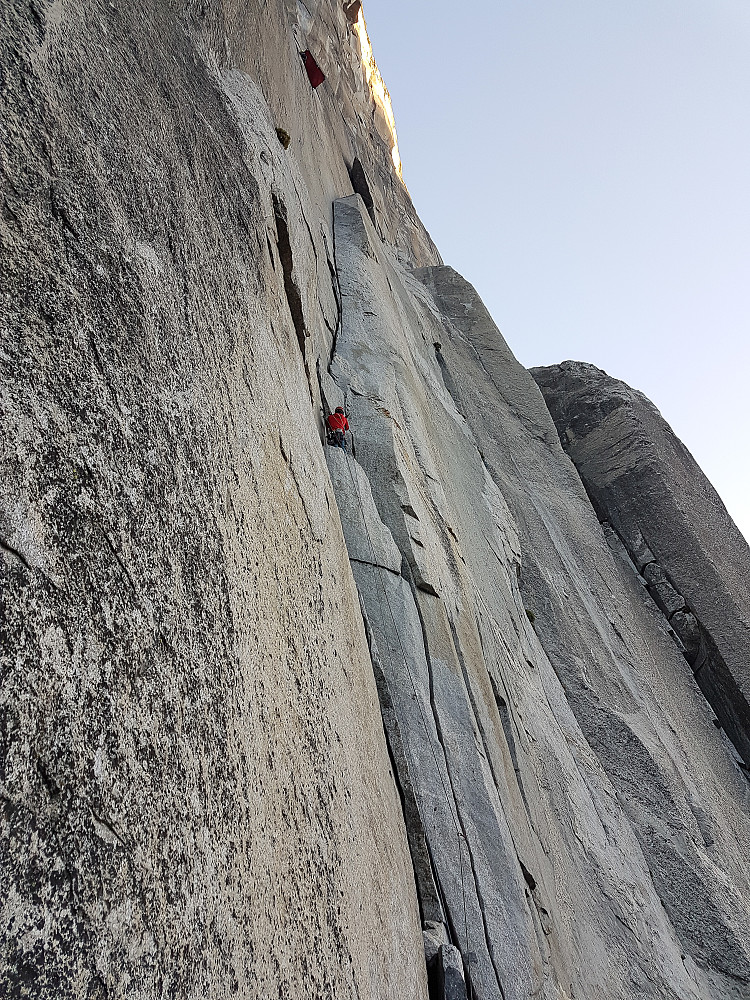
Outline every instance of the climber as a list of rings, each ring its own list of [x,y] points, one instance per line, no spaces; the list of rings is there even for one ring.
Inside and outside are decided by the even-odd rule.
[[[345,435],[346,431],[350,430],[347,418],[342,407],[337,407],[334,413],[329,414],[326,419],[328,443],[340,447],[348,454]]]

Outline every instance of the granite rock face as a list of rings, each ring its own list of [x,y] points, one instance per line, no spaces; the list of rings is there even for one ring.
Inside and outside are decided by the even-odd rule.
[[[2,686],[0,690],[0,994],[16,998],[376,998],[504,1000],[746,1000],[750,990],[750,784],[705,676],[721,676],[745,692],[740,660],[728,656],[737,622],[720,628],[681,574],[678,544],[628,532],[625,514],[600,521],[534,380],[515,359],[470,284],[441,261],[403,186],[390,101],[373,59],[360,2],[274,0],[207,2],[0,0],[3,148],[0,160],[1,440],[0,547]],[[354,433],[349,452],[325,446],[324,414],[345,404]],[[313,91],[299,54],[309,49],[327,78]],[[710,556],[715,537],[703,536],[694,550]]]
[[[640,393],[591,365],[568,362],[532,372],[544,395],[566,451],[572,459],[601,520],[609,523],[625,545],[655,600],[681,640],[696,677],[722,724],[750,770],[750,547],[729,516],[722,502],[692,457],[651,402]]]
[[[430,248],[380,138],[352,128],[374,112],[344,9],[321,3],[307,26],[297,3],[1,2],[2,120],[1,196],[2,454],[0,505],[3,658],[0,703],[0,995],[11,997],[364,997],[425,996],[426,980],[413,876],[399,798],[390,771],[368,647],[318,432],[316,358],[329,352],[338,315],[330,218],[332,197],[351,190],[347,167],[356,152],[365,169],[387,171],[396,194],[382,228],[397,242]],[[314,46],[332,84],[322,95],[311,90],[296,50]],[[274,130],[280,125],[293,137],[286,153]]]
[[[660,613],[632,568],[612,547],[559,440],[543,399],[531,377],[515,360],[471,286],[448,267],[405,270],[377,237],[360,200],[351,197],[335,206],[336,260],[342,296],[342,323],[331,368],[353,422],[356,459],[336,452],[334,481],[353,562],[403,752],[396,769],[415,794],[449,938],[462,950],[467,980],[477,997],[742,997],[749,980],[747,905],[748,784]],[[402,554],[401,571],[382,555],[386,528]]]

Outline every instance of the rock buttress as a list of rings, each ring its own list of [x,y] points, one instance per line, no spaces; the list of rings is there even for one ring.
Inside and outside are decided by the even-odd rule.
[[[439,266],[408,272],[378,239],[363,203],[354,196],[335,205],[336,259],[342,298],[342,322],[331,367],[355,431],[356,460],[334,452],[330,460],[355,574],[380,657],[444,910],[446,937],[461,950],[464,974],[478,998],[625,996],[739,1000],[748,983],[747,914],[750,888],[742,856],[750,843],[747,784],[683,658],[647,593],[616,560],[534,382],[510,352],[472,287],[451,269]],[[426,925],[426,942],[438,932]]]
[[[273,196],[286,205],[287,244],[311,351],[327,351],[338,308],[325,255],[332,242],[324,188],[351,190],[336,131],[328,129],[322,164],[297,155],[325,115],[299,70],[293,24],[283,4],[243,5],[226,33],[210,4],[9,2],[0,3],[4,148],[1,166],[2,464],[0,506],[2,613],[2,693],[0,704],[1,994],[42,998],[271,997],[424,998],[426,985],[416,897],[400,805],[389,767],[368,651],[279,258]],[[265,40],[244,57],[276,64],[295,100],[282,123],[272,114],[260,86],[230,53],[254,32]],[[298,146],[285,153],[274,132],[284,123]],[[363,131],[361,158],[371,164],[377,152]],[[318,177],[312,195],[303,175]]]
[[[567,362],[562,365],[532,370],[559,431],[561,442],[575,464],[601,520],[609,523],[619,536],[654,597],[682,643],[697,680],[748,769],[750,765],[750,548],[694,459],[647,397],[591,365]]]

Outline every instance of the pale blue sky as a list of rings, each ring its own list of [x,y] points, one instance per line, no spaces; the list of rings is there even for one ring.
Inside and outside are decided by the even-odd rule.
[[[571,359],[591,362],[649,395],[707,473],[746,537],[750,537],[750,370],[750,0],[491,0],[482,4],[439,0],[365,0],[364,9],[375,55],[393,100],[405,179],[418,211],[444,257],[477,288],[520,361],[529,366]]]

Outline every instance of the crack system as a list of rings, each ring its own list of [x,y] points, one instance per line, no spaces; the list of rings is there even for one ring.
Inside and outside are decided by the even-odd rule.
[[[273,193],[273,203],[277,234],[277,248],[282,266],[285,293],[303,361],[305,360],[305,343],[306,333],[300,292],[293,278],[293,257],[285,207],[277,195]]]
[[[602,516],[603,512],[586,480],[581,478],[601,525],[606,525],[617,539],[630,560],[633,570],[644,584],[648,593],[665,620],[675,642],[679,641],[680,651],[690,667],[697,685],[735,751],[736,761],[745,775],[750,775],[750,708],[711,635],[653,554],[646,538],[642,536],[651,557],[639,568],[632,547],[611,522]],[[663,581],[684,604],[669,613],[658,591],[658,580],[650,581],[644,575],[646,570],[653,565],[663,574]],[[694,621],[694,629],[688,621],[680,631],[675,620],[681,613]]]
[[[429,683],[430,703],[437,739],[440,746],[450,787],[456,821],[460,829],[460,838],[465,844],[484,936],[486,950],[497,984],[501,996],[504,1000],[505,996],[496,962],[492,951],[485,904],[479,885],[474,858],[460,811],[449,764],[449,760],[438,712],[434,689],[434,673],[425,624],[416,593],[416,586],[413,580],[409,580],[422,633],[425,656],[428,669]],[[474,991],[471,981],[471,951],[469,946],[468,921],[465,930],[465,960],[467,982],[473,995]],[[459,858],[461,851],[459,842]]]

